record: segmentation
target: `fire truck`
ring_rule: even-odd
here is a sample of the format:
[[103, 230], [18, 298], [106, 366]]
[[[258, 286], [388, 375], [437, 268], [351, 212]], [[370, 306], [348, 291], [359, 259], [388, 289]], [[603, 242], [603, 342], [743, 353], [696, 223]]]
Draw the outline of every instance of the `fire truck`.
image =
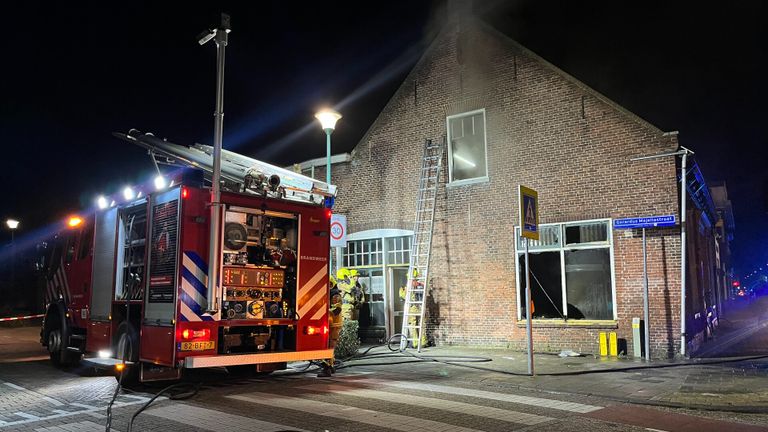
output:
[[[285, 368], [288, 362], [332, 359], [334, 350], [328, 347], [329, 325], [328, 321], [329, 227], [335, 186], [225, 150], [221, 157], [221, 184], [219, 248], [211, 254], [211, 201], [212, 147], [203, 145], [182, 146], [133, 129], [126, 134], [116, 133], [116, 137], [144, 148], [156, 164], [171, 165], [172, 174], [156, 178], [153, 185], [125, 189], [122, 194], [99, 198], [94, 210], [71, 217], [47, 245], [43, 267], [47, 279], [46, 312], [40, 339], [56, 365], [71, 365], [82, 361], [94, 366], [129, 371], [142, 381], [180, 378], [183, 369], [221, 367], [269, 372]], [[210, 261], [218, 261], [217, 272], [209, 272]], [[218, 275], [218, 283], [209, 284], [209, 274]]]

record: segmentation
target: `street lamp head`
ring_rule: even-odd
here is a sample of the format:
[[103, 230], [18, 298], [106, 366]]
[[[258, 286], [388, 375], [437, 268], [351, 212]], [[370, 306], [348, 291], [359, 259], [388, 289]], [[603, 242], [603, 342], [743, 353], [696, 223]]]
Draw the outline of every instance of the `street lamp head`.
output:
[[333, 110], [329, 109], [325, 109], [315, 114], [315, 118], [317, 118], [320, 122], [322, 127], [326, 132], [334, 130], [336, 122], [342, 117], [339, 113]]
[[7, 219], [6, 223], [8, 227], [12, 230], [14, 230], [18, 228], [20, 222], [17, 220], [11, 219]]

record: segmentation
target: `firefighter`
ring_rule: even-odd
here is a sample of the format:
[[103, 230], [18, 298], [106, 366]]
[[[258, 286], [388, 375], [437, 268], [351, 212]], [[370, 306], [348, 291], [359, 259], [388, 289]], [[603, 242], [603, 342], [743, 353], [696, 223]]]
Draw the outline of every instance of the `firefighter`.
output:
[[[329, 348], [335, 348], [341, 330], [343, 318], [341, 314], [342, 310], [342, 299], [336, 278], [332, 274], [329, 277], [330, 295], [329, 304], [329, 325], [330, 329], [329, 340]], [[321, 369], [316, 376], [320, 377], [330, 377], [335, 370], [334, 366], [335, 358], [328, 360], [324, 360], [321, 364]]]
[[[418, 301], [418, 295], [424, 295], [415, 293], [411, 293], [411, 305], [408, 310], [409, 315], [408, 319], [409, 337], [413, 338], [416, 333], [420, 333], [421, 341], [421, 346], [427, 346], [426, 332], [422, 331], [420, 332], [418, 330], [417, 326], [419, 318], [417, 316], [419, 313], [419, 307], [414, 302]], [[416, 288], [423, 286], [423, 283], [416, 280], [419, 272], [414, 268], [413, 275], [414, 273], [413, 287]], [[402, 286], [399, 290], [399, 298], [405, 302], [407, 293], [407, 286]], [[413, 345], [412, 341], [408, 342]]]
[[336, 344], [342, 324], [342, 297], [336, 279], [332, 274], [329, 278], [330, 292], [330, 312], [329, 316], [330, 338], [330, 347], [333, 348]]
[[359, 310], [360, 306], [364, 300], [364, 293], [358, 281], [359, 273], [355, 269], [350, 270], [342, 267], [337, 273], [337, 283], [342, 299], [342, 311], [341, 313], [343, 320], [357, 320], [359, 316]]
[[350, 269], [349, 273], [352, 297], [354, 298], [355, 307], [354, 312], [354, 318], [356, 321], [359, 317], [359, 312], [361, 308], [363, 303], [365, 303], [365, 294], [364, 290], [359, 281], [359, 274], [358, 270], [354, 269]]

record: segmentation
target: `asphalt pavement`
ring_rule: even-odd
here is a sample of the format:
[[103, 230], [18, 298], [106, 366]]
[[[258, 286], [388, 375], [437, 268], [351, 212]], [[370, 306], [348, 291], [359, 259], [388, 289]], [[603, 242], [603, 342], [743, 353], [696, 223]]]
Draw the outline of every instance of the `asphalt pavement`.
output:
[[[233, 377], [221, 369], [200, 370], [186, 375], [185, 382], [197, 385], [190, 400], [170, 400], [166, 394], [136, 418], [132, 431], [325, 431], [501, 431], [516, 430], [631, 431], [654, 430], [703, 432], [710, 431], [768, 431], [768, 349], [760, 346], [768, 337], [767, 298], [731, 305], [714, 336], [700, 351], [702, 356], [683, 361], [645, 361], [629, 358], [565, 357], [549, 354], [535, 354], [536, 377], [527, 376], [527, 354], [508, 350], [450, 346], [428, 347], [421, 351], [394, 352], [383, 346], [371, 346], [362, 358], [342, 362], [333, 378], [319, 378], [296, 363], [294, 370], [265, 377]], [[0, 328], [0, 431], [52, 432], [105, 430], [106, 407], [116, 388], [116, 379], [83, 369], [60, 370], [52, 367], [39, 343], [38, 326]], [[113, 430], [128, 432], [131, 419], [166, 383], [119, 391], [113, 410]], [[744, 352], [751, 356], [719, 357]]]

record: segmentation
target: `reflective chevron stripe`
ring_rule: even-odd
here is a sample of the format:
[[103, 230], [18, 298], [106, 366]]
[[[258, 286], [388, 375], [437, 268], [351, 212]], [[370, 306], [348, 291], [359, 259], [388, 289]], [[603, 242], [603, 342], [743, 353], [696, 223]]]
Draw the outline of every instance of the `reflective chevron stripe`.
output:
[[207, 305], [207, 284], [208, 280], [207, 271], [207, 265], [199, 255], [193, 251], [184, 251], [182, 260], [180, 306], [180, 321], [209, 321], [218, 319], [218, 316], [212, 316], [204, 312]]
[[327, 311], [327, 286], [321, 282], [328, 273], [328, 266], [325, 265], [303, 285], [298, 292], [298, 300], [299, 308], [298, 313], [300, 318], [309, 317], [312, 319], [320, 319]]

